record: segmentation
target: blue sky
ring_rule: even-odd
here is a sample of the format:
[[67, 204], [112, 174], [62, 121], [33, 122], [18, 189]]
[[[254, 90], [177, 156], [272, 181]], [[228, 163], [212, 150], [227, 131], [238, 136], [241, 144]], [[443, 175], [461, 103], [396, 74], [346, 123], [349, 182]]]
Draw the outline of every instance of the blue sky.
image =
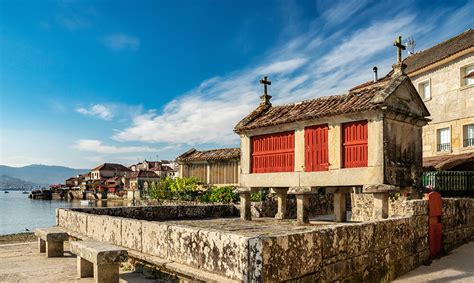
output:
[[239, 138], [232, 130], [234, 125], [257, 105], [262, 90], [257, 80], [267, 74], [272, 82], [270, 89], [274, 105], [332, 94], [341, 94], [356, 85], [371, 79], [373, 66], [377, 65], [382, 74], [388, 72], [397, 57], [392, 43], [396, 36], [413, 37], [417, 42], [415, 50], [419, 51], [473, 27], [474, 1], [202, 1], [19, 1], [1, 0], [0, 5], [0, 164], [19, 166], [31, 164], [50, 164], [84, 168], [90, 168], [101, 162], [120, 162], [127, 165], [142, 159], [173, 158], [191, 147], [202, 149], [239, 146]]

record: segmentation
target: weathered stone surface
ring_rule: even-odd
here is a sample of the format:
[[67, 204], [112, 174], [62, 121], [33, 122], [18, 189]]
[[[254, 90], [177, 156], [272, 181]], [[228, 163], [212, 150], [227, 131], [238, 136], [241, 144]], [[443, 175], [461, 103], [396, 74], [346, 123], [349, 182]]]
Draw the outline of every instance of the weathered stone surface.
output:
[[164, 258], [168, 258], [168, 249], [167, 247], [170, 242], [168, 236], [168, 225], [163, 223], [157, 222], [144, 221], [142, 225], [142, 251], [145, 253], [157, 256]]
[[142, 221], [140, 221], [129, 219], [122, 219], [121, 228], [122, 246], [139, 251], [143, 250], [142, 249]]
[[56, 227], [37, 228], [35, 231], [35, 235], [43, 240], [47, 242], [63, 242], [68, 240], [69, 238], [68, 234], [60, 227], [58, 227], [54, 226]]
[[121, 233], [122, 231], [121, 227], [122, 219], [117, 217], [113, 217], [100, 215], [87, 215], [87, 236], [88, 236], [96, 240], [118, 245], [122, 245], [122, 237]]

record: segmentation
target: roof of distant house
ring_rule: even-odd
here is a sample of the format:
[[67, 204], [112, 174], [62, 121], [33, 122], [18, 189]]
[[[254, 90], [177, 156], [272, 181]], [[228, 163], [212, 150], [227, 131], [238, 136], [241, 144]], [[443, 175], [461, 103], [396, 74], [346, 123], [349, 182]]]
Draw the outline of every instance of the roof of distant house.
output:
[[[400, 105], [396, 105], [387, 103], [388, 98], [401, 84], [410, 79], [405, 75], [400, 74], [394, 77], [387, 77], [376, 82], [365, 86], [362, 85], [357, 88], [351, 89], [348, 94], [320, 97], [315, 99], [277, 106], [265, 105], [261, 105], [237, 124], [234, 130], [238, 133], [242, 131], [294, 122], [321, 118], [367, 111], [379, 109], [385, 109], [400, 113], [404, 112]], [[420, 118], [428, 116], [430, 114], [422, 102], [419, 107], [422, 107]]]
[[159, 177], [155, 172], [147, 170], [139, 170], [141, 171], [136, 171], [128, 173], [126, 176], [128, 178], [159, 178]]
[[240, 148], [227, 148], [199, 151], [193, 148], [192, 148], [178, 157], [177, 160], [178, 162], [201, 161], [216, 161], [220, 160], [239, 159], [240, 157]]
[[406, 73], [409, 74], [416, 71], [435, 63], [447, 58], [458, 53], [468, 49], [474, 46], [474, 29], [468, 29], [462, 33], [455, 36], [434, 46], [422, 51], [409, 56], [403, 60], [407, 66]]
[[132, 170], [120, 164], [110, 163], [105, 163], [103, 164], [98, 166], [91, 170], [92, 171], [100, 170], [119, 171], [125, 171], [127, 172]]

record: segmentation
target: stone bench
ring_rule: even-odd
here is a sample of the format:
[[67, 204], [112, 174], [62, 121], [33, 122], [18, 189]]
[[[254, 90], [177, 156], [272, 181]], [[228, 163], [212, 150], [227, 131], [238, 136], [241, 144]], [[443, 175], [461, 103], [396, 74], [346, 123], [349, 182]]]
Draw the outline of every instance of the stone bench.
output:
[[49, 227], [47, 228], [38, 228], [35, 230], [35, 234], [38, 238], [38, 244], [39, 252], [42, 253], [46, 252], [46, 257], [60, 257], [64, 255], [64, 241], [68, 241], [69, 237], [67, 233], [59, 227]]
[[117, 246], [112, 245], [96, 241], [88, 240], [83, 241], [74, 241], [70, 243], [71, 252], [77, 256], [77, 270], [79, 278], [94, 277], [95, 282], [119, 282], [119, 268], [120, 262], [126, 261], [128, 258], [128, 254], [126, 250]]

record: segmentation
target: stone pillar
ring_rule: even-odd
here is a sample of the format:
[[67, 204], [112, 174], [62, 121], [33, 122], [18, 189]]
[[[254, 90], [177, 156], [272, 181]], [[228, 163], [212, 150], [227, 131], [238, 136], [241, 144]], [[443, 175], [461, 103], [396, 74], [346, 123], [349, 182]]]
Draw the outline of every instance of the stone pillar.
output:
[[278, 210], [275, 216], [276, 219], [286, 219], [287, 217], [287, 205], [286, 207], [287, 193], [288, 189], [286, 188], [273, 188], [272, 191], [277, 194], [277, 200]]
[[375, 193], [373, 194], [374, 198], [374, 208], [373, 215], [374, 219], [384, 219], [388, 218], [388, 214], [389, 206], [388, 200], [389, 194], [387, 193]]
[[46, 242], [40, 238], [38, 238], [38, 248], [40, 253], [45, 253], [46, 249]]
[[306, 194], [298, 194], [296, 195], [297, 213], [297, 222], [300, 224], [304, 224], [309, 223], [309, 199], [310, 195]]
[[242, 191], [244, 192], [239, 192], [240, 196], [240, 216], [241, 220], [251, 220], [251, 206], [250, 191]]
[[77, 256], [77, 273], [79, 278], [82, 278], [93, 277], [93, 264], [90, 262], [84, 259], [79, 256]]
[[105, 264], [97, 265], [99, 264], [94, 264], [94, 281], [97, 283], [112, 283], [119, 282], [119, 265], [118, 263], [114, 263], [112, 264]]
[[62, 257], [64, 254], [64, 245], [62, 241], [61, 242], [57, 242], [47, 241], [46, 244], [46, 255], [48, 258], [53, 257]]
[[339, 191], [334, 194], [334, 207], [335, 221], [338, 222], [346, 222], [347, 218], [346, 207], [346, 195], [344, 191]]

